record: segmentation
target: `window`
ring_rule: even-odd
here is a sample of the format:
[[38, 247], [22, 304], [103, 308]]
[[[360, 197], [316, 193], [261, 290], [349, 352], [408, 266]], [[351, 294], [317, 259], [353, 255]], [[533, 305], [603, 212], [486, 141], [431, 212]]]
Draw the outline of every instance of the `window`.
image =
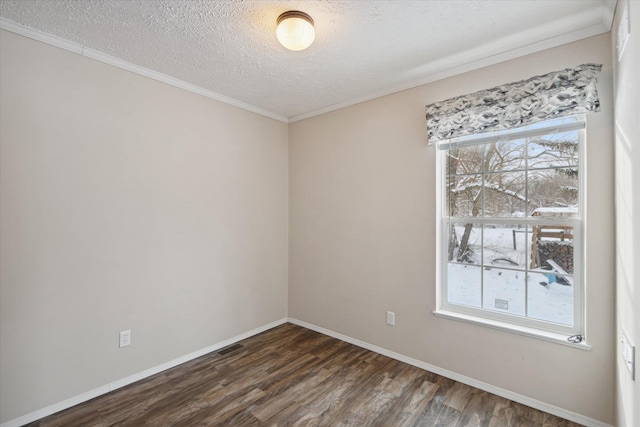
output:
[[584, 140], [584, 116], [573, 116], [509, 130], [461, 137], [439, 145], [441, 202], [440, 293], [440, 310], [464, 315], [471, 319], [485, 320], [568, 336], [583, 333], [583, 283], [581, 273], [583, 199], [582, 180], [585, 165], [580, 160]]
[[584, 279], [581, 273], [583, 254], [583, 186], [584, 164], [581, 160], [584, 135], [584, 115], [599, 112], [600, 106], [596, 81], [602, 67], [598, 64], [583, 64], [578, 66], [432, 103], [426, 106], [427, 139], [438, 147], [438, 216], [438, 307], [435, 314], [557, 341], [581, 343], [584, 326]]

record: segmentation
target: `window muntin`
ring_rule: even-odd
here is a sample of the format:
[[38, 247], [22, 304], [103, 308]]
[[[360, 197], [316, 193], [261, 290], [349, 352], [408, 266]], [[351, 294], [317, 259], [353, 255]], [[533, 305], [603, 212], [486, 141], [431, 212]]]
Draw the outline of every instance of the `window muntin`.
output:
[[[582, 292], [579, 267], [580, 260], [581, 202], [580, 180], [581, 176], [580, 147], [584, 130], [544, 131], [544, 126], [556, 126], [559, 122], [547, 122], [523, 130], [534, 136], [504, 140], [496, 139], [474, 143], [474, 137], [465, 137], [461, 143], [448, 143], [444, 149], [442, 225], [443, 252], [441, 306], [448, 310], [563, 333], [580, 333], [582, 329]], [[561, 124], [580, 123], [581, 118], [561, 119]]]

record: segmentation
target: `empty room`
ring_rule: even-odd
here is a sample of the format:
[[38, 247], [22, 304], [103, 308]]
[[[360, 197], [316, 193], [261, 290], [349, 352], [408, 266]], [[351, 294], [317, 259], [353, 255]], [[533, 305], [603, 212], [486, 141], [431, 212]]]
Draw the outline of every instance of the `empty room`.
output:
[[640, 0], [0, 0], [0, 427], [34, 426], [546, 426], [640, 427], [640, 388], [636, 366], [640, 321]]

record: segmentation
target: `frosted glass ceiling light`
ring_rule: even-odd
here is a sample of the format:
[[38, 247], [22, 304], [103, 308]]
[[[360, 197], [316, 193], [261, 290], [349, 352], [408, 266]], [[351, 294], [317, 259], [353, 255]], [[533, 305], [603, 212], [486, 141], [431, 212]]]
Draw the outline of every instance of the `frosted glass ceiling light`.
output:
[[298, 11], [287, 11], [279, 16], [277, 20], [277, 37], [280, 43], [289, 50], [296, 51], [304, 50], [311, 45], [315, 38], [314, 20], [308, 14]]

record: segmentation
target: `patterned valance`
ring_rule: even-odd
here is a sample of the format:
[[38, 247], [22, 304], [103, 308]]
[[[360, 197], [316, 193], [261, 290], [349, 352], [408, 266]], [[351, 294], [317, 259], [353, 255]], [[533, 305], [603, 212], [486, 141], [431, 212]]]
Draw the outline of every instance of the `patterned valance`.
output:
[[429, 143], [463, 136], [519, 127], [550, 119], [571, 115], [599, 111], [600, 107], [596, 84], [602, 65], [584, 64], [575, 68], [554, 72], [513, 83], [427, 105], [426, 114]]

